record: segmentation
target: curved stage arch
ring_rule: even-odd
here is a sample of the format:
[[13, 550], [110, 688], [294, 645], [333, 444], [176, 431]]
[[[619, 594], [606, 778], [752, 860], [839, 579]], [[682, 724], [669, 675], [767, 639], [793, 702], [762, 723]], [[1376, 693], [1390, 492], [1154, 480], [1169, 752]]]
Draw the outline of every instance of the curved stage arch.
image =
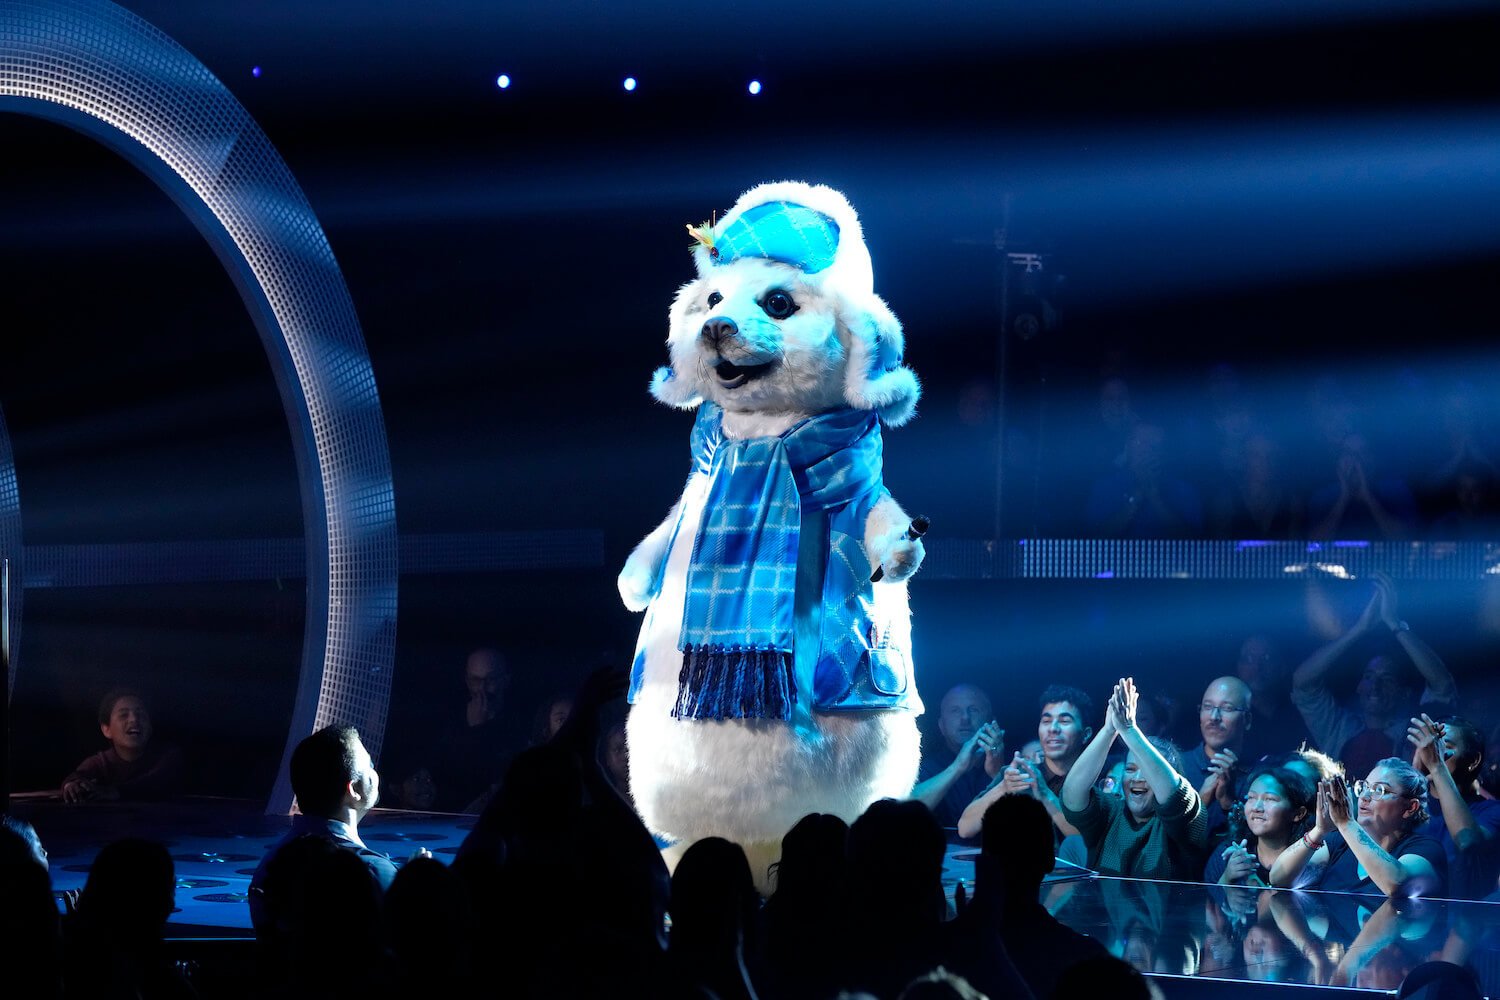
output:
[[321, 726], [337, 722], [358, 725], [372, 754], [378, 758], [388, 711], [394, 653], [398, 573], [392, 469], [374, 377], [355, 310], [325, 235], [292, 174], [248, 112], [204, 65], [165, 34], [129, 11], [103, 0], [0, 0], [0, 109], [66, 125], [107, 145], [147, 175], [188, 215], [224, 264], [252, 315], [272, 365], [291, 430], [302, 495], [308, 578], [306, 630], [295, 707], [269, 811], [286, 812], [293, 800], [286, 768], [295, 742]]

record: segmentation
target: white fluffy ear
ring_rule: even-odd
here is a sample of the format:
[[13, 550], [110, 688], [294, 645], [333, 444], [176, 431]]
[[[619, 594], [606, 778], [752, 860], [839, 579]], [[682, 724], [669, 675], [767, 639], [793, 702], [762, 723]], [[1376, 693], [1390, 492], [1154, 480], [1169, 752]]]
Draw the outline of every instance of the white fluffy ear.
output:
[[878, 296], [871, 295], [845, 312], [844, 321], [850, 333], [849, 355], [844, 394], [847, 403], [853, 408], [875, 410], [884, 424], [897, 427], [912, 418], [920, 393], [920, 386], [914, 373], [903, 365], [904, 337], [900, 323], [888, 307]]
[[[680, 372], [673, 366], [658, 368], [652, 378], [649, 391], [657, 400], [671, 406], [686, 409], [696, 408], [702, 402], [702, 390], [693, 374]], [[693, 317], [693, 306], [700, 289], [701, 279], [685, 284], [679, 288], [669, 311], [669, 327], [668, 344], [674, 365], [681, 360], [677, 355], [676, 345], [685, 338], [689, 343], [696, 334], [696, 321]]]
[[654, 371], [649, 390], [657, 400], [671, 406], [683, 409], [693, 409], [700, 405], [702, 398], [697, 388], [688, 381], [677, 377], [673, 367], [664, 366]]

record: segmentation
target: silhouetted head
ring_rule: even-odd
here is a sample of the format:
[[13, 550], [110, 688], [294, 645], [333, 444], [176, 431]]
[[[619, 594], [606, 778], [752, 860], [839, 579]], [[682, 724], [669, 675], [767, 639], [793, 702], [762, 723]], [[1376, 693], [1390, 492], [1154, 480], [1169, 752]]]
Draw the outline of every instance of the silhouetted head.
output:
[[672, 921], [670, 948], [673, 953], [686, 952], [701, 955], [720, 955], [739, 947], [747, 930], [753, 923], [759, 900], [745, 853], [738, 845], [721, 838], [711, 837], [696, 842], [685, 852], [672, 876], [670, 910]]
[[35, 829], [29, 822], [6, 814], [0, 821], [5, 829], [19, 838], [25, 846], [31, 858], [46, 872], [49, 867], [47, 853]]
[[1024, 894], [1034, 901], [1041, 882], [1055, 867], [1053, 823], [1045, 807], [1037, 800], [1027, 795], [1007, 795], [999, 798], [985, 810], [982, 828], [982, 854], [1005, 874], [1004, 884], [1008, 895]]
[[888, 920], [907, 925], [936, 924], [947, 911], [941, 880], [946, 841], [942, 827], [922, 802], [886, 800], [876, 802], [849, 828], [848, 849], [851, 881], [859, 893], [865, 918], [873, 921]]
[[457, 875], [441, 862], [431, 858], [415, 858], [402, 868], [386, 893], [384, 904], [390, 945], [408, 973], [430, 982], [455, 981], [466, 975], [469, 965], [469, 930], [471, 919], [468, 895]]
[[159, 843], [129, 837], [107, 845], [94, 860], [77, 907], [95, 929], [113, 937], [155, 941], [161, 937], [166, 922], [174, 907], [175, 881], [173, 862], [166, 848]]
[[834, 815], [814, 813], [800, 819], [783, 839], [780, 859], [773, 867], [775, 890], [778, 894], [805, 896], [818, 893], [842, 891], [845, 874], [847, 842], [849, 827], [842, 819]]
[[343, 820], [346, 810], [352, 810], [356, 819], [366, 814], [378, 802], [379, 779], [370, 756], [353, 726], [327, 726], [301, 741], [295, 749], [290, 762], [290, 781], [299, 806], [304, 815]]

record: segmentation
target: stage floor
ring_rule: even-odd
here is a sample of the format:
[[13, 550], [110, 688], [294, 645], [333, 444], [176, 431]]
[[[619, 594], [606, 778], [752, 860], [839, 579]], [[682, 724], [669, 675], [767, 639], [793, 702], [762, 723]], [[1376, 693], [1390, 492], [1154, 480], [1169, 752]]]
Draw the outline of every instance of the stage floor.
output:
[[[1392, 904], [1379, 897], [1313, 892], [1277, 892], [1192, 884], [1105, 878], [1059, 861], [1059, 869], [1042, 889], [1042, 903], [1062, 922], [1097, 939], [1140, 970], [1162, 979], [1341, 987], [1380, 991], [1394, 990], [1413, 966], [1440, 958], [1476, 967], [1487, 995], [1500, 997], [1500, 905], [1434, 899]], [[179, 939], [251, 936], [246, 896], [250, 877], [265, 851], [284, 834], [289, 818], [263, 816], [260, 803], [217, 799], [191, 799], [165, 804], [65, 804], [50, 795], [13, 796], [13, 813], [34, 823], [49, 853], [55, 892], [82, 887], [92, 860], [104, 843], [131, 835], [166, 843], [176, 864], [177, 897], [167, 934]], [[360, 823], [365, 843], [402, 864], [417, 847], [426, 847], [439, 860], [450, 861], [475, 821], [474, 816], [377, 810]], [[950, 897], [961, 882], [972, 889], [976, 847], [954, 843], [949, 848], [943, 873]]]

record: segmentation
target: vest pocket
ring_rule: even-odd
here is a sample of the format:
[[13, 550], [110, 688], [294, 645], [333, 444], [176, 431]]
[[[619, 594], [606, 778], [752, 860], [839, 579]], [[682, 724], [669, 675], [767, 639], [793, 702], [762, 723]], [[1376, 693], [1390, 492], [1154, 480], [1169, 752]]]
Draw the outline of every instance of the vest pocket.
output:
[[895, 696], [903, 695], [907, 689], [909, 672], [903, 652], [898, 649], [887, 647], [871, 649], [869, 655], [870, 681], [876, 691], [884, 695]]

